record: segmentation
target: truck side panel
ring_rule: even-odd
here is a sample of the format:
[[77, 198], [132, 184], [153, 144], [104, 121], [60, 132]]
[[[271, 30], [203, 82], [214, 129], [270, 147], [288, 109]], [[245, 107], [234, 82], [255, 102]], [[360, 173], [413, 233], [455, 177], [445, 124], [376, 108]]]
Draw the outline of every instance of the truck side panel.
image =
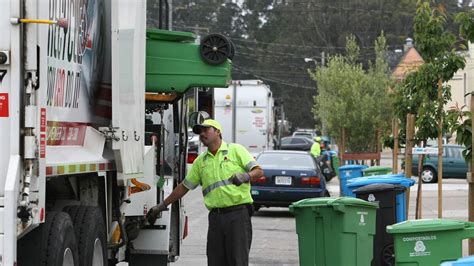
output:
[[112, 99], [113, 103], [112, 107], [113, 117], [112, 123], [114, 127], [118, 128], [120, 140], [113, 143], [119, 175], [123, 178], [136, 178], [143, 177], [143, 157], [144, 153], [143, 148], [144, 123], [145, 119], [144, 115], [145, 105], [144, 99], [145, 85], [145, 51], [146, 29], [146, 0], [136, 1], [121, 0], [116, 2], [112, 5], [112, 79], [113, 88]]
[[0, 138], [2, 141], [0, 152], [0, 196], [4, 197], [5, 181], [8, 167], [11, 155], [17, 155], [21, 152], [19, 151], [20, 123], [20, 90], [22, 81], [21, 74], [21, 63], [20, 52], [21, 48], [20, 41], [20, 28], [10, 24], [10, 17], [20, 17], [20, 3], [15, 1], [0, 1], [0, 10], [2, 10], [2, 15], [0, 18], [0, 31], [3, 33], [0, 39], [0, 51], [7, 55], [8, 59], [6, 63], [0, 65]]

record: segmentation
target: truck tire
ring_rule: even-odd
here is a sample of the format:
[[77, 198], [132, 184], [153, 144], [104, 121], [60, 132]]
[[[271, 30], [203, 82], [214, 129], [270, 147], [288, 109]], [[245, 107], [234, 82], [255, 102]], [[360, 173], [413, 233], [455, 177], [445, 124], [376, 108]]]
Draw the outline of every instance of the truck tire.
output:
[[80, 266], [105, 266], [108, 264], [107, 259], [106, 239], [105, 226], [103, 221], [101, 209], [99, 207], [91, 206], [68, 206], [63, 209], [71, 216], [74, 226], [75, 235], [78, 243], [79, 263]]
[[64, 212], [48, 212], [46, 215], [46, 221], [43, 225], [40, 261], [40, 265], [45, 266], [64, 266], [69, 265], [74, 266], [78, 265], [79, 258], [76, 239], [75, 237], [73, 224], [69, 215]]

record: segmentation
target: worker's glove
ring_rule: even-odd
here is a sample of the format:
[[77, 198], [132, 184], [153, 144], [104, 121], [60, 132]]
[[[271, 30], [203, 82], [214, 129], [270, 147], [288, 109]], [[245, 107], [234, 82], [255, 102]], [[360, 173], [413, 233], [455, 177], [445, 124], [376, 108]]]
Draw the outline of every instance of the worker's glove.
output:
[[239, 186], [243, 183], [245, 183], [249, 182], [250, 178], [250, 175], [247, 173], [235, 173], [230, 179], [230, 180], [234, 185]]
[[163, 200], [162, 202], [155, 206], [150, 209], [146, 215], [146, 219], [149, 223], [150, 225], [154, 225], [156, 220], [162, 211], [168, 210]]

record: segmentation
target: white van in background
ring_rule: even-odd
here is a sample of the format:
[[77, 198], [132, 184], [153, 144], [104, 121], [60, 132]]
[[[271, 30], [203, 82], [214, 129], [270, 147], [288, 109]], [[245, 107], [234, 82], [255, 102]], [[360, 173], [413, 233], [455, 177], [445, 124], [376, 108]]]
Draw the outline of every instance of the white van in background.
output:
[[275, 126], [274, 119], [274, 102], [273, 95], [268, 85], [264, 84], [261, 80], [234, 80], [228, 88], [214, 88], [214, 118], [221, 123], [223, 130], [223, 138], [226, 142], [239, 143], [248, 149], [250, 153], [255, 156], [260, 152], [264, 150], [273, 149], [274, 143], [274, 130]]

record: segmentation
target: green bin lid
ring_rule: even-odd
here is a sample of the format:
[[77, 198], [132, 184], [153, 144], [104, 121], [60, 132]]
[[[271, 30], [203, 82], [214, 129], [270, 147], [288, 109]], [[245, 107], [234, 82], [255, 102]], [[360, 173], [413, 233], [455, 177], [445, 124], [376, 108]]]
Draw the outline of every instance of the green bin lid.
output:
[[393, 225], [387, 226], [387, 233], [413, 233], [424, 232], [439, 231], [460, 230], [465, 228], [469, 226], [469, 224], [461, 221], [441, 219], [422, 219], [418, 220], [410, 220], [399, 223]]
[[372, 166], [374, 167], [370, 167], [362, 170], [364, 172], [368, 172], [385, 171], [391, 171], [392, 169], [391, 167], [381, 166]]
[[331, 207], [337, 205], [356, 206], [374, 208], [378, 208], [378, 204], [368, 202], [363, 200], [351, 197], [347, 197], [331, 198], [323, 197], [325, 198], [314, 198], [304, 199], [299, 201], [292, 204], [293, 208], [320, 207]]
[[146, 36], [151, 39], [158, 40], [166, 41], [183, 42], [187, 41], [188, 42], [193, 42], [196, 38], [195, 34], [188, 32], [172, 31], [159, 29], [151, 28], [147, 30]]

